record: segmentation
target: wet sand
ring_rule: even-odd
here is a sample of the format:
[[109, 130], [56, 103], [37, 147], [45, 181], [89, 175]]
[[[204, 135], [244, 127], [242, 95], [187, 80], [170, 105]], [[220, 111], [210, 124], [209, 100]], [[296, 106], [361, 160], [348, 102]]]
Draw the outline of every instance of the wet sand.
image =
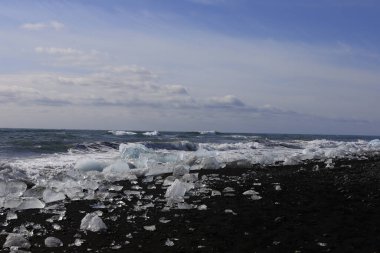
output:
[[[66, 214], [62, 220], [57, 220], [53, 213], [42, 210], [28, 210], [17, 212], [18, 219], [9, 221], [1, 227], [0, 243], [5, 242], [6, 232], [11, 232], [22, 224], [29, 232], [29, 240], [32, 245], [30, 252], [380, 252], [380, 157], [375, 157], [368, 160], [336, 161], [334, 168], [325, 168], [325, 163], [312, 163], [294, 166], [289, 166], [230, 168], [208, 171], [199, 171], [201, 188], [192, 192], [186, 202], [195, 206], [206, 205], [208, 210], [200, 210], [196, 209], [163, 211], [165, 205], [164, 196], [166, 189], [161, 187], [160, 181], [133, 184], [128, 181], [116, 183], [123, 186], [123, 190], [119, 192], [114, 192], [113, 200], [104, 202], [105, 208], [94, 207], [99, 201], [82, 200], [65, 203]], [[103, 220], [108, 227], [107, 231], [96, 233], [79, 230], [81, 220], [87, 213], [101, 210]], [[57, 248], [45, 248], [44, 239], [49, 236], [55, 236], [63, 241], [64, 246]], [[128, 198], [123, 191], [133, 187], [139, 186], [144, 193], [141, 198], [136, 196]], [[241, 193], [251, 189], [257, 191], [262, 198], [257, 201]], [[144, 226], [155, 225], [156, 231], [147, 231]], [[211, 190], [221, 191], [221, 196], [211, 196]], [[82, 246], [73, 245], [75, 239], [83, 240]], [[0, 222], [5, 222], [6, 211], [0, 215]], [[227, 187], [231, 187], [234, 191], [222, 192]], [[153, 198], [154, 207], [143, 207], [151, 203]], [[171, 246], [164, 245], [170, 242], [175, 245]], [[147, 189], [153, 186], [157, 189]], [[168, 222], [162, 223], [162, 218]], [[35, 225], [40, 224], [40, 228]]]

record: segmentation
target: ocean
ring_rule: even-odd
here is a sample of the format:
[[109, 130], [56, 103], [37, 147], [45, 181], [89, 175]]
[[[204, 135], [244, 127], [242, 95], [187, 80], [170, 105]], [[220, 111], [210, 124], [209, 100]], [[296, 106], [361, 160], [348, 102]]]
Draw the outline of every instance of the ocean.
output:
[[[0, 177], [4, 180], [18, 178], [35, 183], [53, 179], [63, 173], [77, 171], [91, 171], [93, 166], [95, 171], [102, 172], [108, 166], [118, 173], [123, 171], [125, 165], [126, 172], [139, 171], [143, 174], [150, 175], [171, 172], [175, 166], [182, 165], [193, 171], [205, 167], [211, 168], [223, 167], [235, 162], [243, 164], [281, 164], [288, 165], [297, 164], [307, 160], [341, 157], [353, 157], [363, 155], [380, 149], [379, 136], [373, 136], [273, 134], [224, 133], [213, 131], [187, 132], [128, 131], [86, 130], [56, 130], [34, 129], [0, 129]], [[124, 166], [119, 165], [123, 160]], [[189, 162], [193, 158], [193, 163]]]

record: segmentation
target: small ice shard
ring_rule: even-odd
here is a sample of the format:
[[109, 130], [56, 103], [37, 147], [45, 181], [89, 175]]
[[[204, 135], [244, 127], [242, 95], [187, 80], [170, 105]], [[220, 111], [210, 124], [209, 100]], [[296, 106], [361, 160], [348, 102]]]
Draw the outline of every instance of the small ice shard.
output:
[[26, 191], [27, 187], [27, 186], [24, 182], [20, 181], [8, 181], [6, 185], [6, 196], [10, 198], [14, 197], [15, 198], [22, 196], [25, 191]]
[[211, 195], [212, 196], [221, 196], [221, 192], [216, 190], [212, 190]]
[[281, 186], [277, 184], [277, 185], [274, 186], [275, 190], [277, 191], [281, 191], [282, 190]]
[[47, 203], [49, 203], [63, 200], [65, 199], [65, 195], [61, 192], [57, 192], [53, 190], [49, 189], [45, 189], [43, 193], [43, 200]]
[[164, 224], [169, 223], [171, 220], [166, 219], [165, 217], [161, 217], [159, 220], [159, 222], [163, 223]]
[[174, 242], [172, 241], [168, 238], [165, 243], [165, 246], [171, 247], [174, 246]]
[[165, 194], [165, 197], [173, 199], [178, 200], [184, 197], [185, 193], [189, 190], [194, 188], [194, 186], [193, 184], [181, 182], [180, 180], [176, 179], [172, 185], [168, 188]]
[[11, 211], [10, 211], [7, 213], [6, 220], [14, 220], [18, 218], [17, 214], [15, 212]]
[[224, 212], [228, 214], [231, 214], [236, 215], [238, 214], [233, 211], [234, 210], [229, 209], [226, 209]]
[[199, 206], [198, 205], [198, 210], [207, 210], [207, 206], [203, 204]]
[[22, 201], [20, 205], [17, 208], [21, 210], [30, 209], [41, 209], [45, 207], [45, 203], [44, 203], [38, 199], [34, 197], [25, 197], [21, 199]]
[[226, 193], [236, 192], [235, 191], [232, 187], [227, 187], [225, 188], [224, 188], [223, 192]]
[[75, 238], [74, 245], [79, 247], [80, 246], [83, 244], [84, 240], [77, 238], [76, 240]]
[[152, 226], [144, 226], [144, 229], [148, 231], [155, 231], [156, 230], [156, 226], [154, 225], [150, 225]]
[[110, 191], [114, 191], [118, 192], [122, 190], [123, 188], [123, 186], [116, 185], [113, 185], [109, 186], [109, 188]]
[[55, 223], [53, 224], [52, 225], [53, 229], [58, 230], [56, 231], [62, 230], [62, 228], [59, 224]]
[[326, 247], [327, 245], [327, 243], [321, 242], [316, 243], [319, 245], [317, 246]]
[[59, 247], [63, 246], [63, 242], [59, 239], [55, 237], [47, 237], [44, 242], [46, 247]]
[[254, 200], [258, 200], [262, 199], [262, 197], [258, 195], [255, 194], [251, 196], [251, 199]]
[[244, 192], [243, 191], [243, 195], [258, 195], [259, 193], [253, 190], [248, 190]]
[[107, 230], [107, 227], [101, 218], [95, 213], [88, 213], [81, 221], [80, 229], [83, 230], [88, 230], [94, 232], [98, 232], [103, 230]]
[[11, 233], [7, 236], [5, 243], [3, 244], [3, 248], [11, 248], [15, 247], [25, 249], [29, 249], [31, 246], [30, 242], [26, 239], [22, 236], [24, 235]]

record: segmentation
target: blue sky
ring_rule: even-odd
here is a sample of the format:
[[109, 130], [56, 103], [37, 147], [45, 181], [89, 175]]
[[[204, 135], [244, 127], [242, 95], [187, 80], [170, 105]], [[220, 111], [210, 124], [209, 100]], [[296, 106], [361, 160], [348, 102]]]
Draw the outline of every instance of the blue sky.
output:
[[265, 0], [142, 0], [136, 1], [120, 0], [106, 1], [96, 0], [36, 1], [2, 0], [0, 4], [0, 106], [0, 127], [87, 128], [93, 129], [190, 130], [215, 129], [219, 131], [346, 134], [380, 134], [380, 70], [380, 36], [377, 30], [380, 25], [380, 2], [372, 0], [292, 0], [286, 1]]

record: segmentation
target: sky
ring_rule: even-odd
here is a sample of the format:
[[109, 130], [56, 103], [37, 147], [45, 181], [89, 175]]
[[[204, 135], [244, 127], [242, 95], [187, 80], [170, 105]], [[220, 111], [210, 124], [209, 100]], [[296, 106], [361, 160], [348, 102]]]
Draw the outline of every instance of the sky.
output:
[[187, 131], [212, 130], [228, 132], [335, 134], [353, 134], [380, 135], [380, 11], [380, 1], [374, 0], [132, 0], [1, 0], [0, 6], [0, 127], [33, 128]]

